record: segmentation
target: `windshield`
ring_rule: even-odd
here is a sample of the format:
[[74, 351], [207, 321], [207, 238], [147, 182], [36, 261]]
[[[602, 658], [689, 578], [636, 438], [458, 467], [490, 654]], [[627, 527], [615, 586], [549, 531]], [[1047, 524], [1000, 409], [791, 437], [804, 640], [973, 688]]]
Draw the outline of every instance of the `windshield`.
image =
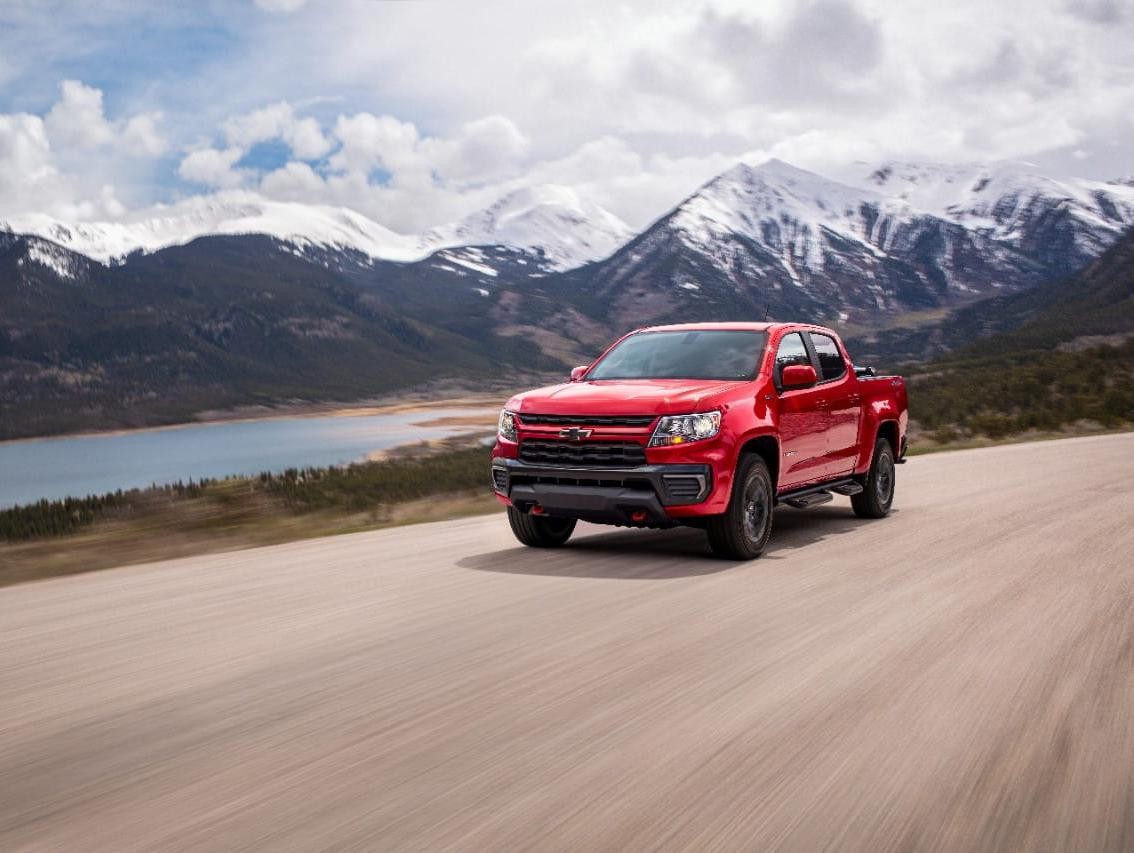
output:
[[587, 373], [586, 380], [615, 379], [699, 379], [740, 381], [754, 379], [765, 342], [765, 333], [745, 330], [649, 331], [632, 335], [618, 344]]

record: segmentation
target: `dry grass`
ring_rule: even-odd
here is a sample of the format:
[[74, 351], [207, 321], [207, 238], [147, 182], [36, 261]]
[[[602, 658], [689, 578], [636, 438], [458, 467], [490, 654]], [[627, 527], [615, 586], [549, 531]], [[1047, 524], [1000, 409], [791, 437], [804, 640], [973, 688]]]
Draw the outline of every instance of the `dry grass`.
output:
[[223, 552], [313, 538], [497, 512], [502, 510], [495, 498], [485, 490], [442, 494], [393, 505], [381, 505], [364, 512], [329, 511], [292, 515], [266, 503], [261, 506], [242, 504], [239, 509], [217, 507], [215, 502], [204, 499], [181, 501], [134, 518], [107, 520], [70, 535], [13, 543], [0, 543], [0, 586], [116, 567], [210, 553]]

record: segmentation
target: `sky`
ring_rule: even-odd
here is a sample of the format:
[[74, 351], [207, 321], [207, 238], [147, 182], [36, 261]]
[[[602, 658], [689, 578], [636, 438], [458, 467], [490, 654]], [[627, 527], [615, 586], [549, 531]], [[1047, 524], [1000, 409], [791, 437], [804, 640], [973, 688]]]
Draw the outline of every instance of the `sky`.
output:
[[0, 218], [40, 212], [66, 220], [130, 220], [188, 198], [234, 193], [350, 207], [399, 232], [418, 232], [480, 209], [515, 188], [534, 183], [563, 183], [640, 228], [734, 163], [777, 158], [837, 177], [889, 159], [951, 162], [1026, 160], [1048, 174], [1106, 179], [1134, 174], [1134, 0], [1032, 0], [1028, 2], [799, 0], [793, 2], [529, 0], [202, 0], [192, 3], [113, 0], [0, 0]]

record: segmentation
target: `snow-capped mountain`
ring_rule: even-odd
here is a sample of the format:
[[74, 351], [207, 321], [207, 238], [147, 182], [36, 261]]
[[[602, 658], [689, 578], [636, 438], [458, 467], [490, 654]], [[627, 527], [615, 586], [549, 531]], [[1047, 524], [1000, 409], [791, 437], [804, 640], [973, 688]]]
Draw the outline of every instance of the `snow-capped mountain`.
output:
[[[856, 352], [918, 357], [972, 340], [997, 321], [1061, 302], [1051, 296], [1081, 286], [1082, 276], [1067, 278], [1134, 222], [1134, 184], [1054, 181], [1017, 168], [880, 167], [840, 182], [774, 160], [757, 166], [739, 165], [713, 179], [620, 248], [625, 225], [566, 190], [542, 187], [514, 194], [458, 223], [417, 237], [398, 234], [350, 210], [275, 202], [240, 193], [181, 203], [123, 223], [70, 225], [38, 216], [0, 226], [0, 436], [35, 435], [87, 426], [125, 426], [164, 422], [205, 409], [284, 399], [355, 399], [444, 376], [480, 381], [501, 371], [558, 370], [597, 352], [614, 334], [652, 322], [718, 319], [815, 319], [839, 325], [848, 333], [892, 323], [902, 339], [859, 334]], [[915, 325], [901, 315], [926, 310]]]
[[169, 246], [183, 245], [201, 236], [259, 234], [270, 236], [300, 246], [311, 245], [352, 249], [371, 257], [393, 260], [413, 261], [428, 253], [418, 239], [399, 234], [350, 209], [266, 200], [252, 193], [233, 191], [206, 197], [198, 197], [148, 211], [144, 216], [119, 222], [65, 223], [44, 215], [31, 215], [0, 222], [0, 226], [17, 233], [34, 234], [103, 263], [113, 263], [136, 251], [151, 253]]
[[534, 300], [563, 283], [584, 303], [620, 324], [719, 316], [811, 317], [832, 322], [872, 323], [910, 311], [944, 308], [1071, 274], [1097, 256], [1134, 222], [1134, 186], [1127, 181], [1055, 180], [1021, 164], [961, 166], [897, 163], [859, 169], [843, 183], [774, 159], [759, 165], [740, 164], [714, 178], [638, 235], [617, 217], [565, 186], [522, 187], [456, 223], [416, 235], [401, 235], [350, 209], [267, 200], [247, 192], [230, 192], [180, 202], [122, 222], [69, 224], [38, 215], [0, 223], [0, 231], [28, 234], [48, 243], [30, 248], [26, 264], [55, 269], [64, 279], [75, 262], [63, 250], [113, 265], [135, 252], [154, 253], [207, 236], [268, 235], [274, 242], [249, 240], [248, 252], [283, 251], [315, 265], [375, 281], [400, 280], [452, 285], [502, 306], [498, 313], [510, 326], [521, 325]]
[[566, 269], [605, 257], [631, 236], [631, 229], [617, 217], [567, 187], [541, 186], [514, 191], [483, 211], [475, 212], [457, 223], [419, 235], [402, 235], [348, 208], [275, 201], [244, 191], [224, 192], [151, 209], [144, 214], [119, 222], [66, 223], [45, 215], [30, 215], [0, 221], [0, 230], [38, 236], [104, 264], [114, 263], [136, 251], [148, 253], [210, 235], [267, 235], [301, 249], [348, 250], [372, 259], [400, 262], [416, 262], [439, 250], [470, 246], [498, 246], [534, 255], [534, 265], [547, 270]]
[[473, 213], [457, 223], [430, 231], [424, 238], [427, 244], [438, 246], [505, 246], [542, 254], [546, 270], [566, 270], [607, 257], [633, 236], [632, 229], [618, 217], [591, 201], [581, 198], [574, 189], [558, 185], [542, 185], [513, 191], [486, 209]]
[[1076, 268], [1102, 253], [1134, 220], [1134, 186], [1128, 181], [1101, 182], [1082, 179], [1058, 179], [1039, 174], [1031, 164], [1012, 161], [993, 164], [970, 164], [952, 165], [894, 162], [867, 170], [858, 183], [919, 210], [957, 223], [968, 229], [1039, 256], [1060, 253]]
[[1015, 289], [1071, 273], [1103, 251], [1134, 218], [1134, 194], [1126, 186], [1086, 182], [1065, 184], [1012, 169], [991, 169], [973, 176], [948, 168], [926, 166], [920, 171], [877, 168], [865, 187], [838, 182], [774, 159], [758, 166], [740, 164], [715, 178], [599, 266], [588, 282], [595, 297], [608, 301], [618, 316], [668, 319], [699, 310], [733, 315], [809, 316], [834, 321], [873, 321], [884, 315], [953, 305], [989, 293]]

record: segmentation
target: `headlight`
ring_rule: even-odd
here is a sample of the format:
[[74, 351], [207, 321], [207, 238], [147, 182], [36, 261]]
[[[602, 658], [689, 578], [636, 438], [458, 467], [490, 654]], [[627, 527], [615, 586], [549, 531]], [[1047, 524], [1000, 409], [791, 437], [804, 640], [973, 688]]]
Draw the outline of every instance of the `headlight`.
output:
[[651, 447], [675, 445], [712, 438], [720, 431], [721, 414], [718, 410], [704, 413], [662, 417], [657, 426], [649, 443]]
[[516, 421], [515, 414], [503, 408], [499, 416], [498, 423], [498, 436], [505, 439], [513, 442], [517, 440]]

